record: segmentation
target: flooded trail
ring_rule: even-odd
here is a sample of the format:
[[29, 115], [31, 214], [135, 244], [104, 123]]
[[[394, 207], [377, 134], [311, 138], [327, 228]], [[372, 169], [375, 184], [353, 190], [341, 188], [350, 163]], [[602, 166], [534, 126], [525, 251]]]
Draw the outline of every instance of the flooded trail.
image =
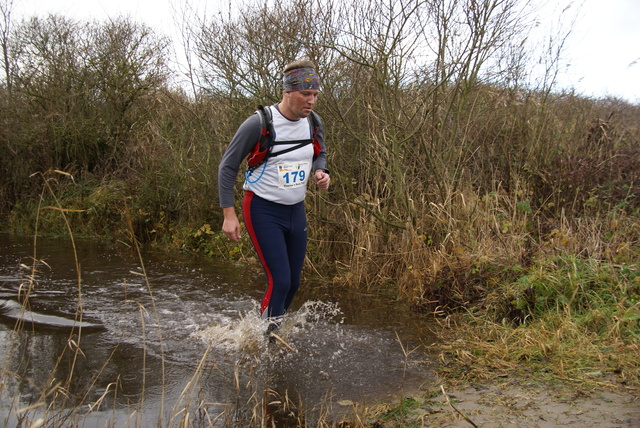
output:
[[[279, 332], [284, 342], [269, 343], [264, 336], [265, 322], [258, 317], [258, 303], [263, 291], [263, 275], [259, 268], [201, 258], [145, 252], [142, 265], [132, 251], [117, 251], [89, 240], [76, 242], [80, 272], [79, 276], [69, 239], [38, 239], [34, 261], [33, 239], [0, 234], [0, 341], [5, 387], [0, 393], [0, 420], [9, 424], [17, 421], [18, 409], [34, 406], [28, 413], [32, 418], [50, 416], [50, 408], [61, 408], [58, 416], [87, 427], [124, 424], [128, 426], [173, 425], [186, 416], [201, 422], [199, 426], [249, 426], [264, 417], [280, 418], [279, 426], [296, 426], [290, 411], [264, 416], [269, 402], [286, 409], [288, 403], [305, 412], [306, 419], [339, 418], [340, 412], [349, 412], [349, 403], [372, 404], [381, 400], [389, 400], [432, 380], [426, 346], [433, 342], [429, 321], [379, 296], [354, 293], [333, 284], [305, 281]], [[49, 388], [56, 382], [64, 384], [64, 394]]]

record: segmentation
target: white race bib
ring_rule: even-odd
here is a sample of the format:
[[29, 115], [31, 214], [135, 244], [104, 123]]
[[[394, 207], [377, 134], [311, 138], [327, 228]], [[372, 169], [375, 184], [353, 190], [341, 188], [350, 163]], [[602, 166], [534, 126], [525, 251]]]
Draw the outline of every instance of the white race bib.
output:
[[277, 164], [279, 188], [282, 189], [291, 189], [306, 185], [310, 171], [310, 166], [308, 161], [305, 162], [283, 163]]

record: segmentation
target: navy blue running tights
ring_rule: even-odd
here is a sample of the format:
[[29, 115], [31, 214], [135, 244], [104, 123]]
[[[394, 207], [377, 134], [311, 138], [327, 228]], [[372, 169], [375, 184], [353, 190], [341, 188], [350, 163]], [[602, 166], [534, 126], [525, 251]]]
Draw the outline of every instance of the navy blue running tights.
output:
[[256, 195], [250, 191], [246, 191], [243, 200], [243, 214], [245, 225], [266, 274], [267, 286], [261, 303], [260, 312], [263, 317], [273, 318], [282, 316], [291, 304], [300, 285], [301, 275], [306, 253], [307, 239], [306, 217], [304, 201], [293, 205], [284, 205], [268, 201]]

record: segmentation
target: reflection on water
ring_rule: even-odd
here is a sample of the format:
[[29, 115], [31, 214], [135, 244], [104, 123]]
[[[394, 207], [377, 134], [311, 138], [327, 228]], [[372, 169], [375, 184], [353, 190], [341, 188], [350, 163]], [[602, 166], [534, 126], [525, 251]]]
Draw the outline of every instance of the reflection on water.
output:
[[[423, 347], [435, 340], [428, 333], [428, 323], [414, 314], [376, 296], [350, 293], [330, 284], [306, 282], [279, 332], [284, 342], [269, 343], [264, 336], [265, 325], [258, 315], [257, 303], [262, 294], [262, 274], [257, 268], [185, 256], [145, 253], [143, 267], [133, 251], [116, 251], [89, 241], [76, 242], [80, 276], [69, 240], [39, 239], [34, 256], [33, 240], [11, 236], [0, 236], [0, 340], [4, 386], [0, 391], [0, 421], [13, 426], [25, 415], [32, 421], [44, 415], [48, 422], [86, 426], [157, 424], [159, 419], [169, 427], [186, 417], [204, 426], [236, 426], [261, 425], [268, 412], [262, 412], [267, 402], [285, 405], [288, 400], [304, 409], [307, 420], [324, 416], [335, 418], [345, 408], [336, 403], [369, 403], [392, 398], [431, 379], [430, 373]], [[82, 319], [77, 319], [78, 307], [82, 307]], [[26, 413], [17, 411], [32, 406]]]

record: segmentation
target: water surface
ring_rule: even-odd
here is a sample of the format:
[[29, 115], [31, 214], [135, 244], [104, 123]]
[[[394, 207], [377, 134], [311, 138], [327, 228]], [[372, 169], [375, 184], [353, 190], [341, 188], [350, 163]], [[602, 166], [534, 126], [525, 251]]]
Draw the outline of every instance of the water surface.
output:
[[[265, 418], [266, 408], [283, 409], [288, 400], [311, 421], [323, 417], [338, 418], [356, 405], [370, 405], [379, 401], [392, 400], [432, 380], [425, 345], [433, 343], [429, 321], [386, 299], [370, 294], [357, 293], [324, 281], [305, 281], [279, 333], [286, 343], [269, 344], [264, 336], [265, 324], [258, 316], [258, 303], [263, 291], [263, 274], [258, 267], [197, 257], [144, 252], [141, 261], [133, 249], [111, 248], [89, 240], [76, 240], [77, 262], [69, 239], [38, 239], [34, 245], [34, 239], [0, 234], [0, 343], [5, 386], [0, 392], [0, 420], [12, 426], [18, 416], [58, 418], [61, 426], [70, 421], [82, 426], [126, 425], [137, 426], [156, 425], [160, 418], [165, 425], [173, 425], [186, 415], [203, 426], [249, 426], [253, 417]], [[288, 410], [269, 416], [280, 420], [279, 426], [295, 425]], [[21, 413], [15, 411], [35, 405], [31, 410]]]

